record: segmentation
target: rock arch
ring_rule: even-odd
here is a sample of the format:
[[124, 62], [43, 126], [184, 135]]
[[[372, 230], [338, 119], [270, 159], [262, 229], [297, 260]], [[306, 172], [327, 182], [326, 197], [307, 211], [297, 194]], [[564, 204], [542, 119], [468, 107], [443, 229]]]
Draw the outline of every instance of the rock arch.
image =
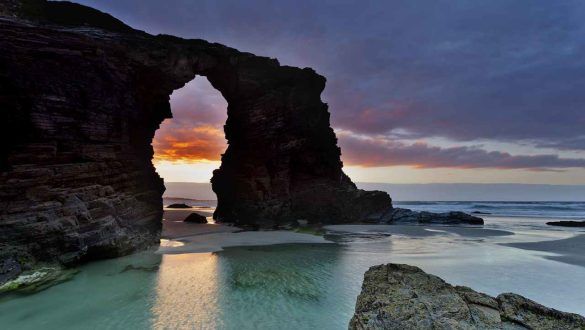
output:
[[205, 76], [229, 103], [225, 132], [229, 146], [222, 158], [221, 167], [214, 172], [212, 184], [219, 200], [215, 218], [221, 221], [269, 227], [292, 223], [299, 219], [324, 223], [336, 223], [377, 218], [392, 206], [387, 193], [360, 191], [343, 172], [336, 137], [330, 125], [328, 107], [320, 99], [326, 80], [311, 69], [282, 66], [277, 60], [241, 52], [223, 45], [162, 35], [154, 36], [132, 29], [107, 14], [77, 4], [36, 0], [9, 0], [0, 5], [0, 94], [2, 146], [0, 150], [0, 192], [1, 196], [0, 227], [1, 260], [57, 259], [65, 263], [100, 257], [120, 255], [157, 242], [161, 225], [163, 183], [152, 167], [152, 138], [162, 119], [171, 117], [168, 95], [199, 75]]

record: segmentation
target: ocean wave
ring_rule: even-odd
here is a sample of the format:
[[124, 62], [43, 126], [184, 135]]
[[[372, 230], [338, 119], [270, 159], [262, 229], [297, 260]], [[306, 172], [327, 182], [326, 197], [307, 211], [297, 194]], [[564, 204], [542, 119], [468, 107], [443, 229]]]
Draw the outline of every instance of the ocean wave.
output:
[[499, 216], [519, 217], [558, 218], [585, 218], [585, 202], [502, 202], [474, 201], [456, 202], [450, 201], [446, 202], [434, 201], [410, 201], [408, 202], [399, 202], [393, 203], [399, 207], [410, 208], [419, 211], [441, 212], [456, 211], [460, 211], [469, 213], [478, 212], [483, 212]]

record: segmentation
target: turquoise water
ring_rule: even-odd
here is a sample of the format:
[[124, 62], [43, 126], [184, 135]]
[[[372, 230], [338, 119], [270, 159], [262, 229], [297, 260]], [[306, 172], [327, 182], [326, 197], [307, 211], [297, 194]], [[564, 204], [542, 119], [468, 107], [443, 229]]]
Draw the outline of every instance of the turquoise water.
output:
[[555, 308], [585, 314], [585, 268], [545, 259], [546, 254], [503, 246], [498, 243], [566, 238], [574, 234], [566, 231], [511, 229], [511, 233], [493, 232], [455, 233], [440, 227], [418, 229], [392, 236], [370, 234], [329, 236], [338, 244], [279, 245], [258, 247], [231, 248], [215, 253], [160, 255], [150, 251], [127, 257], [90, 263], [80, 268], [80, 272], [74, 279], [35, 294], [24, 296], [5, 296], [0, 299], [0, 329], [294, 329], [346, 329], [359, 293], [364, 272], [369, 266], [389, 262], [406, 263], [422, 267], [425, 271], [435, 274], [454, 284], [466, 285], [493, 295], [508, 291], [516, 292]]

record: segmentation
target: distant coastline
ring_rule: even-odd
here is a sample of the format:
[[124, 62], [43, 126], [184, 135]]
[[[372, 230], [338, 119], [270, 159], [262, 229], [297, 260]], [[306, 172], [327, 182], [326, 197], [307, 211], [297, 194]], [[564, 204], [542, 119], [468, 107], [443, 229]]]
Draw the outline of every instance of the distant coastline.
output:
[[[404, 184], [372, 183], [356, 182], [358, 188], [369, 190], [380, 190], [388, 192], [395, 201], [517, 201], [580, 202], [585, 201], [585, 185], [558, 185], [536, 184], [489, 184], [461, 183], [447, 184], [443, 183], [421, 184]], [[205, 200], [215, 200], [216, 196], [212, 191], [210, 183], [187, 182], [165, 182], [166, 190], [164, 194], [164, 198], [185, 198]]]

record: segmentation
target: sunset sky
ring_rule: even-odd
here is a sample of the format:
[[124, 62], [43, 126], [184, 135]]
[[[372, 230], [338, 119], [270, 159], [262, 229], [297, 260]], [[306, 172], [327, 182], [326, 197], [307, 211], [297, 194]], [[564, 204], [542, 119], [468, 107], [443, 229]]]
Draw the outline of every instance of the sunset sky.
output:
[[[312, 68], [329, 79], [322, 99], [330, 106], [332, 124], [338, 136], [346, 171], [354, 181], [403, 183], [458, 182], [585, 184], [585, 19], [585, 3], [577, 1], [349, 1], [212, 1], [83, 0], [79, 2], [112, 14], [132, 26], [154, 34], [163, 33], [189, 38], [201, 38], [260, 55], [278, 58], [282, 64]], [[226, 101], [209, 84], [205, 77], [199, 77], [171, 96], [174, 118], [164, 122], [153, 143], [158, 171], [168, 181], [208, 181], [225, 147], [222, 126], [226, 118]]]

